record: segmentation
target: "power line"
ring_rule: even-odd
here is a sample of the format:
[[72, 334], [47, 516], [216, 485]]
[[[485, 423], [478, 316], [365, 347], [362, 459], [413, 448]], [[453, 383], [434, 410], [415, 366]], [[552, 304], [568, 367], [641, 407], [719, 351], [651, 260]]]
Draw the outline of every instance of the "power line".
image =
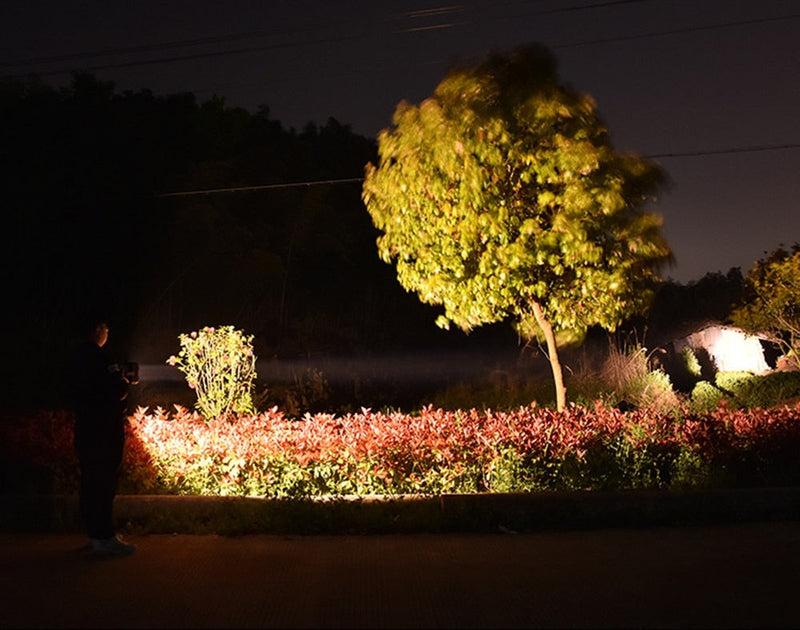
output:
[[[201, 52], [183, 55], [158, 57], [151, 59], [84, 66], [79, 69], [85, 71], [105, 70], [197, 60], [198, 59], [256, 52], [309, 45], [333, 43], [363, 39], [367, 34], [357, 34], [332, 37], [325, 37], [312, 40], [277, 43], [207, 52]], [[554, 49], [559, 49], [657, 37], [796, 19], [800, 14], [794, 14], [738, 21], [630, 35], [596, 39], [550, 46]], [[224, 36], [174, 42], [151, 46], [141, 46], [59, 56], [62, 60], [137, 52], [144, 52], [227, 41], [269, 35], [270, 31], [254, 31], [247, 33], [235, 34]], [[600, 4], [574, 6], [535, 12], [526, 15], [539, 15], [601, 8], [609, 6], [648, 2], [654, 0], [611, 0]], [[51, 76], [69, 73], [75, 71], [76, 67], [38, 72], [21, 72], [2, 76], [12, 79], [24, 78], [30, 76]], [[29, 65], [39, 62], [49, 62], [60, 59], [58, 57], [25, 60], [15, 63], [4, 63], [0, 66], [12, 66]], [[456, 24], [449, 24], [405, 30], [407, 31], [449, 27]]]
[[600, 44], [651, 38], [679, 34], [712, 30], [765, 23], [795, 19], [800, 18], [800, 14], [791, 14], [789, 15], [755, 19], [709, 25], [697, 27], [690, 27], [660, 31], [656, 31], [636, 35], [618, 36], [606, 38], [601, 38], [566, 44], [553, 45], [552, 49], [560, 49]]
[[219, 193], [224, 192], [237, 192], [261, 190], [301, 187], [307, 187], [319, 185], [325, 185], [356, 182], [361, 182], [365, 179], [361, 177], [359, 178], [354, 178], [323, 180], [275, 184], [207, 189], [156, 194], [155, 197], [172, 197]]
[[765, 151], [799, 149], [800, 147], [800, 142], [780, 145], [765, 145], [746, 147], [735, 147], [723, 149], [673, 153], [654, 154], [643, 156], [654, 159], [658, 158], [689, 157], [698, 157], [716, 155], [743, 153], [761, 152]]
[[[134, 53], [151, 52], [180, 48], [234, 41], [259, 37], [278, 35], [286, 35], [286, 32], [262, 30], [187, 40], [181, 40], [160, 44], [131, 46], [115, 48], [109, 48], [101, 50], [31, 58], [13, 62], [0, 62], [0, 67], [9, 67], [68, 61], [75, 59], [81, 59]], [[309, 31], [310, 29], [290, 31], [291, 34]], [[298, 42], [293, 45], [300, 45]]]
[[[158, 198], [204, 195], [228, 192], [241, 192], [285, 188], [307, 187], [319, 185], [328, 185], [359, 182], [365, 181], [363, 177], [355, 178], [335, 179], [262, 185], [233, 187], [162, 193], [153, 195]], [[670, 158], [695, 157], [728, 154], [761, 152], [766, 151], [800, 149], [800, 142], [780, 145], [765, 145], [746, 147], [733, 147], [722, 149], [712, 150], [650, 154], [642, 156], [649, 159]]]
[[[540, 16], [604, 8], [611, 6], [652, 2], [658, 0], [608, 0], [604, 2], [549, 9], [518, 14], [527, 17]], [[410, 18], [431, 17], [448, 15], [454, 13], [464, 13], [464, 8], [459, 5], [445, 7], [406, 12], [404, 15]], [[446, 28], [462, 25], [468, 22], [462, 21], [401, 29], [397, 32], [407, 33]]]
[[[295, 47], [301, 45], [327, 43], [337, 43], [361, 38], [356, 35], [305, 41], [301, 43], [293, 42], [272, 44], [268, 45], [191, 54], [177, 56], [156, 58], [147, 60], [120, 62], [80, 67], [80, 70], [86, 72], [100, 70], [119, 69], [133, 67], [195, 60], [205, 58], [226, 56], [233, 54], [241, 54]], [[74, 72], [74, 68], [39, 72], [32, 72], [4, 75], [4, 78], [17, 79], [33, 76], [52, 76]]]
[[[0, 67], [14, 67], [34, 65], [40, 63], [51, 63], [124, 54], [155, 52], [173, 49], [228, 42], [279, 35], [284, 36], [294, 36], [301, 33], [306, 33], [320, 29], [303, 28], [280, 31], [276, 30], [257, 30], [225, 35], [175, 41], [158, 44], [129, 46], [76, 53], [29, 58], [14, 62], [0, 62]], [[610, 0], [596, 4], [572, 6], [533, 12], [523, 15], [540, 15], [587, 10], [621, 4], [629, 4], [655, 1], [653, 0]], [[463, 13], [464, 9], [460, 6], [445, 7], [408, 12], [405, 16], [413, 18], [436, 16], [454, 13]], [[340, 38], [327, 38], [319, 41], [292, 42], [284, 45], [293, 47], [310, 44], [340, 41]], [[462, 21], [455, 24], [437, 25], [418, 28], [402, 29], [398, 32], [406, 32], [447, 27], [467, 23]], [[253, 49], [238, 49], [219, 51], [223, 54], [235, 54], [241, 52], [249, 52]], [[164, 58], [165, 61], [184, 60], [183, 56], [172, 58]], [[59, 74], [69, 72], [69, 70], [52, 71]], [[365, 37], [366, 34], [352, 37]], [[88, 69], [106, 69], [102, 67]], [[152, 63], [144, 60], [143, 64]]]
[[608, 1], [585, 5], [580, 5], [569, 7], [565, 7], [536, 11], [528, 13], [524, 13], [521, 15], [536, 15], [534, 16], [563, 13], [601, 8], [606, 8], [611, 6], [629, 4], [636, 4], [657, 1], [655, 0], [606, 0]]

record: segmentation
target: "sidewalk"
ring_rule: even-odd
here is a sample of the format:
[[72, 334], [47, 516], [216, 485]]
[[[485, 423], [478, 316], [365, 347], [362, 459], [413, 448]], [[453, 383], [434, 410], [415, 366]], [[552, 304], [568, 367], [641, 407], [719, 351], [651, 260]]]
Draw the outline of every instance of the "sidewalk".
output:
[[[342, 534], [477, 533], [587, 530], [614, 527], [646, 527], [780, 521], [800, 521], [800, 487], [677, 491], [555, 492], [520, 494], [479, 494], [424, 496], [414, 495], [301, 499], [270, 499], [235, 497], [155, 495], [120, 495], [115, 502], [116, 519], [124, 531], [143, 533], [240, 534], [288, 534], [297, 535]], [[68, 495], [0, 495], [0, 532], [33, 532], [76, 533], [81, 531], [77, 497]]]
[[800, 582], [800, 523], [795, 521], [639, 529], [616, 528], [581, 531], [551, 531], [523, 534], [440, 534], [307, 536], [127, 535], [138, 548], [132, 557], [102, 560], [86, 556], [81, 534], [0, 534], [0, 628], [623, 628], [800, 628], [797, 587]]

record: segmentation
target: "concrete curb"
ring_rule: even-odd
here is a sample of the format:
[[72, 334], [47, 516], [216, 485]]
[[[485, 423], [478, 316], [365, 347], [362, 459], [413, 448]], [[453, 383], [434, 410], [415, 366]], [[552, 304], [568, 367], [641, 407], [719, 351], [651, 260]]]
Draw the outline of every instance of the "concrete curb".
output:
[[[354, 496], [299, 499], [270, 499], [234, 497], [156, 495], [119, 495], [115, 504], [115, 517], [123, 530], [145, 533], [294, 534], [368, 534], [484, 532], [513, 532], [713, 524], [800, 520], [800, 488], [723, 489], [682, 491], [568, 492], [563, 493], [365, 496]], [[81, 531], [76, 495], [1, 495], [0, 532], [77, 532]]]

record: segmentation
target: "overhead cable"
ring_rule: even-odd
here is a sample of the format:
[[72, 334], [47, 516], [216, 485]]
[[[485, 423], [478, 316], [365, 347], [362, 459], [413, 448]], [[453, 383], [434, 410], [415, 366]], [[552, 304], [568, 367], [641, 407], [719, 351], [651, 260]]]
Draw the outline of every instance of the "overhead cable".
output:
[[[5, 78], [18, 79], [33, 76], [43, 77], [70, 73], [79, 69], [86, 72], [188, 61], [205, 58], [257, 52], [308, 45], [331, 43], [362, 39], [364, 34], [319, 38], [312, 40], [286, 42], [214, 51], [162, 57], [136, 61], [127, 61], [83, 66], [79, 68], [72, 67], [38, 72], [32, 71], [1, 75]], [[550, 48], [561, 49], [657, 37], [774, 22], [800, 18], [800, 13], [786, 15], [667, 30], [640, 34], [609, 37], [562, 44], [554, 44]], [[205, 40], [191, 40], [160, 45], [160, 48], [196, 45]], [[87, 57], [112, 54], [114, 49], [81, 55]], [[8, 66], [30, 65], [35, 60], [28, 60], [12, 64], [1, 64]], [[218, 38], [208, 38], [209, 41], [236, 39], [237, 34]], [[601, 5], [585, 5], [571, 8], [575, 10], [594, 8]], [[406, 30], [421, 30], [444, 27], [443, 25]], [[63, 55], [62, 58], [67, 59], [81, 56], [77, 55]], [[244, 37], [257, 36], [257, 32], [241, 35]], [[130, 47], [127, 51], [134, 51], [137, 47]], [[143, 51], [148, 47], [138, 47]], [[640, 0], [622, 0], [634, 2]], [[127, 49], [118, 49], [120, 53]]]
[[[231, 192], [244, 192], [273, 189], [305, 187], [360, 182], [364, 181], [364, 177], [354, 178], [335, 179], [248, 186], [228, 187], [164, 193], [153, 195], [158, 198], [203, 195]], [[745, 147], [735, 147], [713, 150], [651, 154], [642, 156], [650, 159], [696, 157], [740, 153], [747, 153], [778, 150], [800, 149], [800, 143], [778, 145], [768, 145]]]

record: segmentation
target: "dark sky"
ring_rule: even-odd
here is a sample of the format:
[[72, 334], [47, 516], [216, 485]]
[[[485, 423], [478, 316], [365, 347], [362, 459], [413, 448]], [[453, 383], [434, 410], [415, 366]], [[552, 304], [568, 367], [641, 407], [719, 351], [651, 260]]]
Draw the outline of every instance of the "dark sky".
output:
[[193, 91], [201, 102], [215, 94], [252, 111], [263, 104], [286, 126], [301, 129], [309, 120], [322, 124], [331, 116], [367, 137], [390, 124], [395, 105], [403, 98], [417, 103], [429, 96], [452, 64], [480, 62], [490, 50], [504, 51], [533, 40], [549, 46], [559, 59], [562, 80], [594, 97], [617, 148], [656, 157], [670, 175], [673, 185], [658, 205], [677, 263], [664, 274], [683, 283], [736, 266], [746, 272], [765, 252], [800, 239], [800, 0], [441, 0], [413, 1], [361, 0], [190, 0], [130, 1], [2, 0], [0, 7], [0, 74], [14, 76], [34, 72], [53, 85], [65, 85], [72, 69], [85, 69], [125, 90], [151, 89], [156, 95]]

